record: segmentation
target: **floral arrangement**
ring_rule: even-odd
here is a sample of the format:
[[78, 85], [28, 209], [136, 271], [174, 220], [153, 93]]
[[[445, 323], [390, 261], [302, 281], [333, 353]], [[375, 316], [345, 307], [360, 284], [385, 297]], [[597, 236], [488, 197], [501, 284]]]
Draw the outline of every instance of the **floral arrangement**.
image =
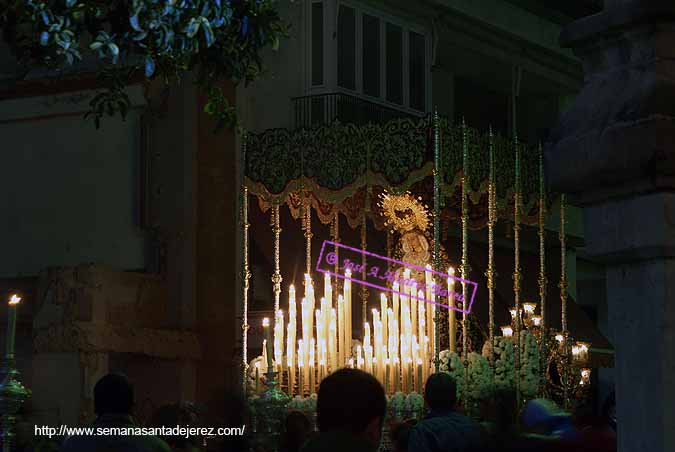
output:
[[396, 413], [403, 411], [406, 407], [406, 395], [399, 391], [394, 394], [389, 398], [388, 405], [388, 409]]
[[233, 108], [228, 103], [216, 83], [226, 80], [247, 83], [257, 78], [263, 70], [261, 52], [265, 47], [278, 48], [280, 38], [286, 35], [287, 28], [282, 22], [273, 0], [0, 0], [0, 27], [3, 31], [3, 37], [26, 74], [35, 67], [62, 72], [80, 61], [97, 62], [97, 71], [105, 89], [92, 99], [89, 113], [97, 127], [104, 115], [120, 114], [124, 117], [131, 103], [124, 89], [128, 84], [143, 77], [149, 81], [158, 79], [168, 83], [179, 80], [183, 74], [194, 71], [197, 85], [209, 95], [205, 110], [225, 125], [234, 125]]
[[288, 409], [298, 411], [305, 413], [313, 413], [316, 411], [317, 399], [317, 395], [313, 394], [308, 397], [302, 397], [297, 395], [290, 401], [288, 405]]
[[467, 395], [470, 401], [477, 402], [490, 396], [492, 388], [492, 371], [488, 359], [478, 353], [472, 352], [468, 354], [468, 386]]
[[[515, 388], [515, 365], [514, 344], [510, 338], [500, 337], [495, 337], [494, 340], [494, 390], [507, 389]], [[483, 349], [484, 354], [489, 351], [489, 346]]]
[[455, 352], [451, 352], [448, 350], [444, 350], [439, 353], [440, 363], [439, 371], [443, 372], [447, 372], [454, 378], [457, 386], [457, 395], [458, 399], [462, 397], [465, 379], [464, 366], [460, 356]]
[[519, 372], [520, 382], [520, 389], [523, 396], [529, 398], [537, 396], [539, 389], [541, 379], [540, 366], [540, 355], [536, 339], [529, 331], [520, 331], [520, 368]]
[[407, 412], [411, 413], [413, 417], [420, 418], [424, 408], [424, 397], [416, 392], [408, 394], [406, 398], [405, 404], [405, 408]]

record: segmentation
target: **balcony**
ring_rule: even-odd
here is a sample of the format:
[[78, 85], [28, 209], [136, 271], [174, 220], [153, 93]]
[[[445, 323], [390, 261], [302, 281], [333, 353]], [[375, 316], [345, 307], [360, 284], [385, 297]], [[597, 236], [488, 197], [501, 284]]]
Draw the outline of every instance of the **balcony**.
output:
[[298, 97], [293, 99], [295, 122], [295, 128], [311, 128], [336, 122], [360, 125], [371, 123], [380, 123], [399, 118], [416, 118], [424, 116], [423, 112], [416, 113], [392, 108], [358, 97], [342, 93], [327, 94]]

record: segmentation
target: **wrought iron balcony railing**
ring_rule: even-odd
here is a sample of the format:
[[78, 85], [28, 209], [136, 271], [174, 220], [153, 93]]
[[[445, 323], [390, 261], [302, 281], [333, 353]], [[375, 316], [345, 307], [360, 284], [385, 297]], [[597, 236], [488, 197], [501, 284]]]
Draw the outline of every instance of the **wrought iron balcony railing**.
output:
[[424, 113], [415, 114], [394, 108], [387, 107], [365, 99], [342, 93], [330, 93], [332, 94], [313, 95], [293, 98], [295, 121], [295, 128], [309, 128], [332, 123], [336, 121], [361, 125], [369, 123], [379, 123], [401, 118], [410, 118], [423, 117]]

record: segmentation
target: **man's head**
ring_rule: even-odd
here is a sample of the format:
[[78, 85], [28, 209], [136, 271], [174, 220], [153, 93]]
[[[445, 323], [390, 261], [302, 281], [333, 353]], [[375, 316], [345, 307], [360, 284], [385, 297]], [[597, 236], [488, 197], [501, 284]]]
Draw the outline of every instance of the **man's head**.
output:
[[456, 402], [456, 384], [453, 378], [448, 373], [434, 373], [427, 380], [425, 388], [425, 400], [430, 409], [435, 410], [451, 410], [455, 408]]
[[321, 432], [334, 431], [347, 431], [363, 437], [376, 447], [379, 445], [382, 425], [386, 410], [386, 398], [382, 387], [375, 377], [362, 371], [354, 369], [341, 369], [325, 378], [320, 385], [317, 403], [317, 417], [318, 427]]
[[131, 413], [134, 398], [133, 387], [129, 381], [123, 374], [112, 373], [104, 376], [97, 382], [94, 388], [94, 403], [95, 413], [99, 416], [107, 414], [122, 414], [127, 415]]

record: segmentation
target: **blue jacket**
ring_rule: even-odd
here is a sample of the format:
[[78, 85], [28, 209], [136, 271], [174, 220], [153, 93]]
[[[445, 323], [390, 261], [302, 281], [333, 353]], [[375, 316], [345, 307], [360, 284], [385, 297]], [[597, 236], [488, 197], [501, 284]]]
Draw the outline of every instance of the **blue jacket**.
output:
[[412, 429], [409, 440], [408, 447], [409, 452], [472, 452], [481, 450], [484, 446], [485, 440], [485, 434], [481, 425], [466, 416], [451, 410], [446, 411], [432, 411]]

